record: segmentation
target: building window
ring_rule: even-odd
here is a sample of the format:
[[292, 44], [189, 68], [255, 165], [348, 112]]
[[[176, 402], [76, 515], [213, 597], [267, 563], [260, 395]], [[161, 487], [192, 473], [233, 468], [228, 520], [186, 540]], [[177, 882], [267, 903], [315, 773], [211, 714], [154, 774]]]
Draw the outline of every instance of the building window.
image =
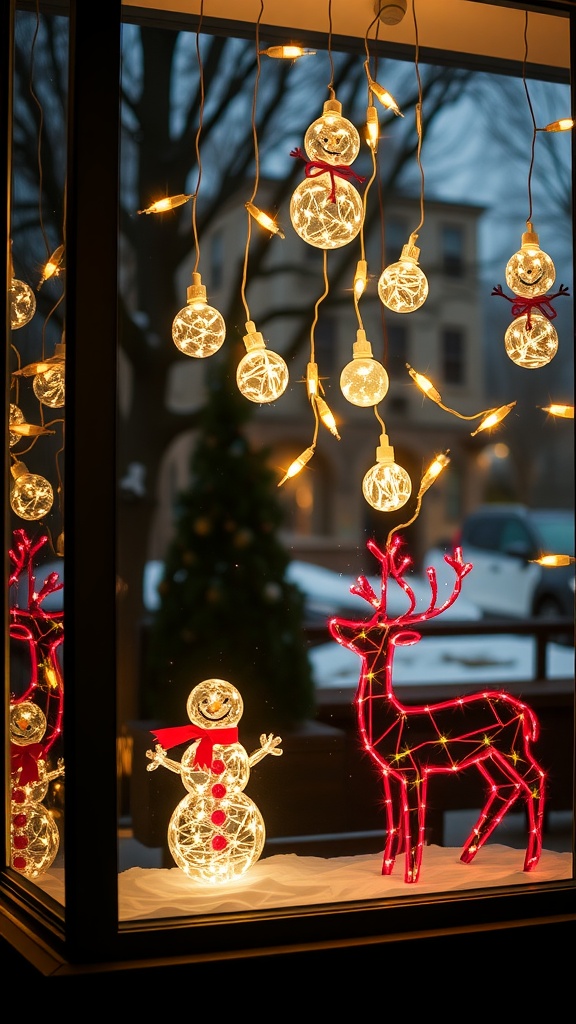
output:
[[443, 330], [441, 354], [442, 362], [442, 374], [444, 382], [448, 384], [463, 384], [465, 380], [464, 363], [464, 335], [462, 330], [458, 328], [447, 328]]
[[458, 225], [443, 225], [441, 231], [442, 268], [444, 275], [455, 278], [461, 278], [464, 274], [464, 231], [462, 227]]

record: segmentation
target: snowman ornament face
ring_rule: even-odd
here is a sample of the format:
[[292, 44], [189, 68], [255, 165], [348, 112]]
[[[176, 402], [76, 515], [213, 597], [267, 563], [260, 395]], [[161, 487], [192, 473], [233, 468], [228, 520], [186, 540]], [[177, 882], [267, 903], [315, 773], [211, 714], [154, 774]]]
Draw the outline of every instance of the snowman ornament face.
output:
[[[313, 246], [324, 250], [342, 247], [354, 239], [361, 229], [363, 218], [363, 204], [357, 189], [347, 178], [354, 175], [349, 166], [358, 156], [360, 148], [360, 137], [354, 125], [341, 115], [341, 105], [336, 99], [325, 102], [323, 115], [310, 125], [305, 134], [304, 147], [308, 160], [305, 180], [298, 185], [291, 198], [290, 215], [294, 229], [304, 241]], [[297, 149], [292, 155], [303, 155]]]
[[63, 761], [59, 759], [57, 769], [48, 772], [42, 742], [47, 724], [43, 711], [31, 701], [22, 701], [10, 705], [11, 770], [11, 862], [13, 869], [33, 880], [45, 873], [53, 863], [59, 848], [59, 832], [57, 824], [42, 803], [47, 794], [50, 782], [64, 773]]
[[[265, 842], [265, 826], [260, 810], [243, 791], [249, 779], [251, 767], [268, 754], [281, 755], [280, 737], [261, 735], [259, 748], [250, 756], [238, 741], [238, 725], [243, 712], [243, 701], [237, 689], [226, 680], [210, 679], [202, 682], [191, 691], [187, 701], [187, 710], [191, 725], [154, 732], [159, 742], [154, 749], [145, 753], [152, 763], [147, 766], [149, 772], [161, 765], [180, 775], [187, 793], [172, 813], [168, 828], [168, 846], [176, 865], [191, 879], [201, 883], [218, 884], [238, 879], [260, 856]], [[166, 746], [174, 745], [189, 738], [194, 739], [178, 762], [167, 757]]]

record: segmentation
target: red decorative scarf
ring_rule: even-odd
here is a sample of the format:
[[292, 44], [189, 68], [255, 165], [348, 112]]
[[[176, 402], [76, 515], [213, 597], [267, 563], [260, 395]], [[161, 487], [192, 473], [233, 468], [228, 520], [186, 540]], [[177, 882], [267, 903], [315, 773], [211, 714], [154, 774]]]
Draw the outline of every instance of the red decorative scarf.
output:
[[237, 727], [223, 728], [207, 728], [191, 725], [166, 728], [151, 732], [157, 740], [166, 750], [192, 739], [200, 738], [200, 742], [196, 750], [193, 763], [202, 768], [209, 769], [213, 759], [213, 744], [231, 744], [238, 741], [238, 731]]

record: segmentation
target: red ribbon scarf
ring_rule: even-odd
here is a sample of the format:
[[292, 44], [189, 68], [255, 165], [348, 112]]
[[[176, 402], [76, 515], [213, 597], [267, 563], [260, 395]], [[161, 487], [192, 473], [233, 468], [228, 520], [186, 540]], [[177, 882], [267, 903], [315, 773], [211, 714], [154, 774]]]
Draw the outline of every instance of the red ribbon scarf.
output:
[[17, 784], [23, 786], [29, 783], [38, 781], [39, 776], [38, 767], [38, 760], [42, 758], [44, 751], [43, 745], [40, 742], [23, 747], [16, 744], [11, 744], [11, 773], [14, 777], [20, 768], [21, 769]]
[[200, 738], [201, 741], [196, 750], [193, 763], [199, 767], [209, 769], [213, 759], [213, 744], [230, 744], [238, 741], [238, 729], [234, 727], [226, 728], [206, 728], [192, 725], [177, 727], [171, 727], [151, 732], [162, 746], [167, 749], [192, 739]]
[[306, 156], [299, 147], [291, 151], [290, 156], [294, 158], [299, 158], [305, 160], [305, 175], [307, 178], [314, 177], [326, 172], [330, 175], [331, 183], [331, 190], [329, 198], [331, 202], [336, 202], [336, 176], [340, 177], [349, 181], [353, 178], [362, 183], [365, 179], [354, 172], [348, 165], [342, 164], [330, 164], [324, 161], [307, 161]]

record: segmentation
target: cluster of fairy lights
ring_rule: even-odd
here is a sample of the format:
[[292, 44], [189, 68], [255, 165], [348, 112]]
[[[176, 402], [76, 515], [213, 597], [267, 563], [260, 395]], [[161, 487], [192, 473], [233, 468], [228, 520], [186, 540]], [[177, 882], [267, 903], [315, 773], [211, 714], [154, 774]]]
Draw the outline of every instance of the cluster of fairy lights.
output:
[[[359, 239], [360, 249], [352, 289], [358, 327], [351, 358], [340, 374], [340, 390], [349, 403], [372, 410], [380, 425], [375, 464], [366, 471], [362, 483], [363, 498], [377, 511], [396, 512], [413, 496], [412, 480], [405, 469], [399, 465], [378, 408], [389, 390], [389, 378], [384, 364], [375, 358], [364, 328], [359, 303], [369, 281], [364, 236], [368, 192], [377, 175], [377, 154], [381, 128], [375, 102], [397, 117], [404, 117], [396, 98], [373, 75], [368, 40], [372, 27], [380, 21], [380, 10], [365, 32], [365, 68], [368, 98], [363, 136], [372, 159], [372, 172], [368, 183], [352, 169], [361, 147], [360, 133], [344, 115], [334, 89], [334, 69], [331, 50], [332, 20], [330, 0], [328, 48], [331, 76], [321, 115], [307, 127], [302, 148], [292, 149], [290, 156], [304, 163], [304, 177], [294, 190], [290, 202], [290, 220], [295, 233], [309, 245], [323, 251], [324, 291], [316, 302], [310, 333], [310, 351], [304, 383], [314, 418], [314, 431], [309, 445], [288, 465], [277, 485], [282, 486], [299, 474], [314, 456], [321, 424], [339, 441], [338, 423], [329, 407], [315, 355], [314, 335], [321, 303], [329, 293], [328, 253]], [[253, 222], [280, 240], [286, 237], [274, 218], [258, 206], [259, 158], [255, 116], [262, 57], [293, 61], [316, 53], [293, 44], [259, 49], [259, 29], [264, 7], [262, 1], [256, 25], [257, 68], [252, 109], [252, 123], [256, 173], [252, 194], [245, 204], [248, 221], [241, 292], [246, 315], [245, 352], [237, 367], [236, 384], [245, 398], [259, 405], [275, 402], [286, 391], [290, 371], [282, 356], [269, 348], [251, 316], [246, 297], [250, 242]], [[521, 250], [512, 257], [506, 269], [506, 282], [514, 289], [513, 321], [505, 336], [506, 351], [521, 365], [533, 368], [549, 361], [557, 347], [557, 335], [550, 321], [556, 315], [550, 300], [568, 293], [563, 285], [555, 295], [545, 294], [555, 278], [552, 261], [538, 247], [538, 238], [529, 219]], [[161, 199], [139, 213], [161, 213], [192, 200], [196, 259], [185, 307], [174, 318], [172, 334], [175, 345], [186, 355], [204, 358], [220, 350], [227, 333], [222, 315], [207, 302], [198, 267], [200, 250], [195, 217], [196, 204], [201, 177], [200, 142], [204, 96], [200, 49], [197, 43], [201, 88], [201, 107], [196, 144], [199, 182], [195, 192]], [[416, 157], [421, 180], [419, 221], [410, 234], [397, 260], [383, 269], [376, 285], [382, 306], [396, 313], [411, 314], [420, 309], [428, 297], [429, 283], [419, 263], [420, 249], [416, 243], [424, 223], [424, 173], [421, 156], [423, 137], [423, 91], [420, 77], [418, 28], [414, 3], [415, 61], [418, 95], [415, 111], [417, 140]], [[471, 436], [498, 426], [516, 405], [515, 401], [467, 416], [445, 404], [431, 380], [408, 365], [411, 378], [422, 391], [443, 410], [463, 420], [478, 421]], [[435, 456], [425, 471], [416, 494], [416, 516], [424, 492], [450, 461], [446, 452]], [[545, 409], [551, 416], [573, 417], [573, 407], [552, 404]], [[567, 131], [574, 122], [567, 118], [533, 131]], [[203, 12], [201, 4], [198, 41]], [[504, 294], [499, 287], [492, 294]]]
[[[150, 761], [146, 769], [151, 772], [161, 766], [180, 776], [187, 793], [172, 812], [168, 827], [168, 845], [175, 863], [192, 881], [211, 884], [230, 882], [244, 874], [260, 857], [265, 841], [265, 824], [260, 810], [245, 792], [252, 768], [267, 755], [281, 756], [281, 737], [262, 733], [259, 747], [249, 755], [238, 739], [238, 727], [243, 711], [243, 701], [236, 687], [223, 679], [208, 679], [197, 685], [189, 694], [186, 709], [191, 724], [153, 731], [156, 745], [145, 753]], [[190, 741], [179, 761], [169, 758], [167, 750]]]
[[[427, 568], [432, 600], [424, 611], [416, 612], [416, 595], [404, 577], [412, 561], [401, 553], [401, 540], [394, 535], [383, 551], [371, 540], [367, 547], [382, 565], [380, 597], [364, 576], [350, 590], [371, 605], [371, 617], [365, 622], [334, 617], [328, 624], [334, 640], [361, 657], [361, 672], [356, 698], [357, 720], [363, 747], [378, 769], [382, 781], [385, 828], [382, 875], [391, 875], [397, 855], [404, 855], [404, 882], [413, 883], [419, 881], [425, 842], [428, 783], [435, 775], [456, 775], [477, 769], [484, 783], [486, 802], [462, 849], [461, 861], [469, 864], [517, 800], [524, 800], [528, 824], [524, 871], [532, 871], [538, 864], [542, 847], [546, 775], [531, 753], [540, 726], [532, 708], [506, 692], [487, 690], [434, 704], [404, 705], [394, 690], [392, 674], [395, 647], [419, 642], [418, 625], [435, 617], [452, 605], [460, 593], [462, 581], [473, 566], [463, 561], [461, 548], [444, 557], [456, 574], [451, 594], [439, 605], [435, 569]], [[409, 607], [405, 613], [391, 618], [386, 613], [387, 580], [394, 580], [403, 590]]]
[[11, 867], [32, 880], [39, 877], [51, 866], [58, 852], [60, 840], [58, 825], [43, 803], [50, 784], [64, 774], [63, 760], [59, 758], [54, 768], [49, 765], [50, 750], [61, 735], [63, 711], [63, 679], [58, 657], [59, 649], [64, 640], [63, 612], [48, 612], [43, 609], [43, 602], [63, 586], [55, 572], [50, 573], [41, 586], [37, 587], [34, 566], [36, 555], [49, 539], [44, 535], [32, 541], [22, 529], [14, 531], [12, 548], [9, 553], [12, 569], [9, 579], [9, 588], [18, 587], [18, 599], [11, 600], [9, 630], [12, 643], [17, 645], [29, 673], [29, 678], [21, 694], [11, 696], [10, 704], [11, 846]]

